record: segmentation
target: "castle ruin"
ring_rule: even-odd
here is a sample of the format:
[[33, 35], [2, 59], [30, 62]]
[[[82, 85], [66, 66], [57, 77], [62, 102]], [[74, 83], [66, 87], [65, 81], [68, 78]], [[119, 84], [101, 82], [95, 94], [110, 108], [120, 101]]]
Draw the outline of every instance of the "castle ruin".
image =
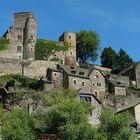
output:
[[2, 58], [19, 59], [27, 59], [31, 60], [35, 58], [35, 53], [36, 35], [36, 19], [31, 12], [21, 12], [19, 13], [15, 13], [14, 16], [14, 21], [13, 26], [9, 27], [9, 28], [3, 36], [3, 38], [11, 40], [10, 41], [10, 45], [9, 43], [8, 49], [4, 50], [0, 52], [0, 57]]

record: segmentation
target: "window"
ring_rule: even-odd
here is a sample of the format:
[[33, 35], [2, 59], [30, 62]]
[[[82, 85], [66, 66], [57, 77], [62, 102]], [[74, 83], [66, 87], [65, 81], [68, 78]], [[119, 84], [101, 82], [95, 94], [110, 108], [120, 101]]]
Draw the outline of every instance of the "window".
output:
[[101, 83], [97, 83], [97, 86], [100, 87], [101, 87]]
[[56, 76], [56, 73], [53, 74]]
[[93, 82], [93, 87], [95, 85]]
[[21, 56], [19, 56], [19, 59], [21, 59]]
[[72, 74], [76, 74], [76, 71], [74, 70], [71, 71]]
[[95, 78], [99, 79], [99, 75], [95, 75]]
[[21, 40], [22, 38], [22, 36], [20, 35], [18, 35], [18, 40]]
[[72, 52], [69, 53], [72, 55]]
[[22, 47], [21, 46], [17, 46], [17, 51], [18, 53], [22, 52]]
[[74, 80], [74, 85], [76, 85], [76, 80]]
[[80, 100], [91, 104], [91, 97], [85, 96], [80, 96]]
[[84, 72], [79, 72], [79, 75], [84, 75]]
[[33, 36], [31, 36], [31, 39], [33, 39]]
[[97, 98], [98, 93], [99, 92], [95, 91], [95, 95]]
[[85, 82], [82, 82], [82, 86], [86, 85], [85, 84]]
[[72, 43], [69, 43], [69, 45], [72, 45]]
[[[80, 99], [81, 101], [89, 103], [91, 106], [92, 99], [91, 101], [91, 97], [87, 96], [80, 96]], [[92, 111], [90, 111], [90, 116], [92, 116]]]
[[69, 39], [71, 39], [71, 35], [69, 35]]

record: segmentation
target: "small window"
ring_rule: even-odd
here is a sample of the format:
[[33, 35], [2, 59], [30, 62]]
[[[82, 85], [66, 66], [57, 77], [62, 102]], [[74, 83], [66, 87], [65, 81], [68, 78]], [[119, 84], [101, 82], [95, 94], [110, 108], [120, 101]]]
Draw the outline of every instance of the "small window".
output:
[[69, 35], [69, 39], [71, 39], [71, 35]]
[[72, 52], [69, 53], [72, 55]]
[[20, 35], [18, 35], [18, 40], [21, 40], [22, 38], [22, 36]]
[[69, 43], [69, 45], [72, 45], [72, 43]]
[[95, 84], [96, 83], [91, 84], [94, 86]]
[[56, 76], [56, 73], [53, 74]]
[[99, 75], [95, 75], [95, 78], [98, 79], [99, 79]]
[[95, 95], [97, 98], [98, 93], [99, 92], [95, 91]]
[[31, 51], [33, 51], [33, 48], [31, 48]]
[[82, 86], [86, 85], [85, 84], [85, 82], [82, 82]]
[[97, 83], [97, 86], [100, 87], [101, 87], [101, 83]]
[[18, 53], [22, 52], [22, 47], [21, 46], [17, 46], [17, 51]]
[[19, 59], [21, 59], [21, 56], [19, 56]]
[[31, 36], [31, 39], [33, 39], [33, 36]]
[[74, 80], [74, 85], [76, 85], [76, 80]]
[[84, 72], [79, 72], [79, 75], [84, 75]]
[[71, 71], [72, 74], [76, 74], [76, 71], [74, 70]]

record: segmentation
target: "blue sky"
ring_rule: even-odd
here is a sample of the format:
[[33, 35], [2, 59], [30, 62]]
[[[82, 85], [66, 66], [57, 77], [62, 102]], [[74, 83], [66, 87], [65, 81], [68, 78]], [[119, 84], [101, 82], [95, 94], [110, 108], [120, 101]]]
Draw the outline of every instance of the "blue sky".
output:
[[[136, 61], [140, 61], [140, 7], [139, 9], [140, 4], [140, 0], [82, 0], [0, 0], [0, 36], [2, 36], [7, 29], [12, 23], [13, 13], [16, 12], [28, 11], [32, 11], [37, 18], [37, 37], [40, 38], [50, 39], [54, 40], [58, 40], [58, 37], [65, 31], [70, 31], [91, 30], [95, 30], [99, 35], [101, 39], [100, 47], [101, 47], [99, 54], [103, 48], [110, 46], [117, 51], [121, 48], [125, 49], [128, 54]], [[99, 58], [96, 63], [100, 64], [99, 63]]]

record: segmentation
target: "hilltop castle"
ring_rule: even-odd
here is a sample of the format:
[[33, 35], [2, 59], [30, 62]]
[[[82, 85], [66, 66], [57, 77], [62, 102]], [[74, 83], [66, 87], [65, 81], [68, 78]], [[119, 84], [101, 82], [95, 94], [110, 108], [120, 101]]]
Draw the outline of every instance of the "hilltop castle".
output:
[[[31, 13], [33, 12], [21, 12], [19, 13], [15, 13], [14, 16], [14, 21], [13, 26], [9, 27], [9, 28], [3, 36], [3, 38], [9, 39], [10, 41], [10, 43], [7, 49], [0, 52], [0, 58], [21, 59], [34, 60], [35, 58], [35, 53], [36, 35], [36, 17]], [[63, 43], [66, 42], [72, 47], [66, 51], [62, 51], [56, 52], [52, 55], [51, 55], [49, 59], [53, 58], [51, 57], [59, 58], [62, 60], [62, 64], [71, 65], [75, 65], [76, 61], [76, 33], [72, 32], [64, 32], [59, 38], [59, 42], [57, 43], [61, 46], [65, 44]]]
[[23, 59], [34, 59], [35, 57], [35, 52], [36, 34], [36, 19], [31, 12], [23, 12], [19, 13], [15, 13], [14, 16], [14, 21], [13, 26], [10, 27], [2, 37], [10, 40], [10, 45], [9, 43], [8, 49], [5, 50], [0, 52], [0, 57], [3, 58]]

